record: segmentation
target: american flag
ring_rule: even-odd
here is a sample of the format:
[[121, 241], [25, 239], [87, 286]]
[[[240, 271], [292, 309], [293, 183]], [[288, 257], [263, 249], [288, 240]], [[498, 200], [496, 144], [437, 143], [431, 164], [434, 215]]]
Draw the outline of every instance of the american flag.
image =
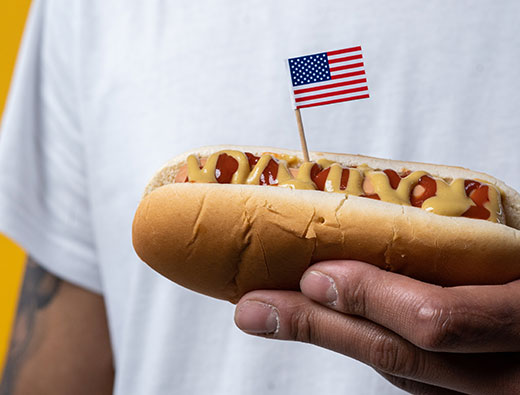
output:
[[298, 109], [360, 99], [369, 98], [368, 88], [365, 74], [361, 46], [287, 59], [291, 76], [294, 108]]

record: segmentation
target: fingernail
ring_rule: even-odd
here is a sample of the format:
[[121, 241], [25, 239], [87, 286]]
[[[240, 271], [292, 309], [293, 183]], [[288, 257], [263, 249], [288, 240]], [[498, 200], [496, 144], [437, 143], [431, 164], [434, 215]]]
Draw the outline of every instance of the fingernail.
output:
[[275, 334], [279, 328], [279, 317], [278, 310], [273, 306], [261, 302], [253, 301], [247, 301], [239, 306], [235, 315], [235, 322], [240, 329], [246, 332], [254, 334]]
[[314, 300], [318, 302], [331, 305], [335, 305], [337, 301], [338, 295], [337, 289], [334, 280], [330, 277], [318, 271], [311, 271], [302, 278], [300, 285], [302, 293]]

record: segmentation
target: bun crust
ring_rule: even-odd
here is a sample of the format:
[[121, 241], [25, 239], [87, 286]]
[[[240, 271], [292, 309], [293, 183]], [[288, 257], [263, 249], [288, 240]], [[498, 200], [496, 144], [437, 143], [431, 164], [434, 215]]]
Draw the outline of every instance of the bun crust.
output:
[[[429, 213], [419, 208], [340, 194], [250, 185], [170, 183], [190, 152], [170, 162], [158, 172], [149, 185], [135, 215], [133, 227], [133, 241], [136, 252], [151, 267], [174, 282], [198, 292], [236, 303], [244, 293], [256, 289], [278, 289], [297, 290], [302, 273], [314, 262], [330, 259], [358, 259], [423, 281], [445, 286], [477, 284], [501, 284], [520, 278], [520, 239], [518, 205], [518, 194], [503, 183], [487, 175], [459, 168], [423, 164], [382, 160], [361, 156], [311, 153], [311, 160], [317, 160], [319, 155], [346, 165], [366, 163], [373, 168], [424, 170], [436, 176], [478, 178], [497, 185], [506, 195], [504, 200], [509, 203], [506, 214], [509, 226], [461, 217], [446, 217]], [[253, 147], [231, 147], [257, 154], [263, 152], [298, 154], [294, 151]], [[225, 146], [196, 151], [202, 157], [230, 146]]]

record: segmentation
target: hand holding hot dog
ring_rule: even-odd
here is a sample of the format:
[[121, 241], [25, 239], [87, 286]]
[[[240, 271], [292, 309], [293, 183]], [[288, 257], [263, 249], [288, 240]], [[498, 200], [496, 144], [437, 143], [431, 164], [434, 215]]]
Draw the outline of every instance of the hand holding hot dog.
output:
[[520, 281], [491, 286], [467, 286], [444, 288], [428, 284], [363, 263], [354, 261], [331, 261], [316, 264], [306, 271], [301, 281], [302, 293], [285, 291], [254, 291], [244, 296], [237, 305], [235, 321], [243, 331], [271, 338], [302, 341], [321, 346], [357, 359], [373, 367], [392, 383], [412, 393], [445, 393], [447, 389], [466, 393], [503, 394], [520, 393]]
[[391, 381], [413, 392], [439, 392], [442, 388], [468, 392], [519, 392], [520, 370], [520, 308], [516, 307], [520, 292], [520, 279], [520, 194], [492, 176], [455, 167], [379, 159], [354, 155], [311, 153], [316, 162], [304, 162], [295, 151], [254, 147], [210, 147], [183, 154], [165, 165], [151, 180], [134, 218], [133, 241], [137, 254], [158, 272], [181, 285], [207, 295], [239, 303], [235, 322], [244, 330], [274, 338], [306, 341], [349, 355], [374, 367]]

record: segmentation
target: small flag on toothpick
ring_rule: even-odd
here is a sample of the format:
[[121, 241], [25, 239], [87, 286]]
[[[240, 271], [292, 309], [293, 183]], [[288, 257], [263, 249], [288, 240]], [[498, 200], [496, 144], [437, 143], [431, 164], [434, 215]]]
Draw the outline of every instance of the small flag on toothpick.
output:
[[287, 59], [287, 63], [292, 83], [292, 97], [305, 161], [309, 161], [308, 151], [303, 126], [300, 109], [305, 108], [348, 101], [369, 98], [367, 81], [365, 73], [361, 46], [348, 48]]
[[365, 73], [361, 46], [349, 48], [315, 54], [288, 59], [288, 65], [291, 77], [294, 108], [303, 108], [336, 103], [360, 99], [369, 98], [368, 88]]

